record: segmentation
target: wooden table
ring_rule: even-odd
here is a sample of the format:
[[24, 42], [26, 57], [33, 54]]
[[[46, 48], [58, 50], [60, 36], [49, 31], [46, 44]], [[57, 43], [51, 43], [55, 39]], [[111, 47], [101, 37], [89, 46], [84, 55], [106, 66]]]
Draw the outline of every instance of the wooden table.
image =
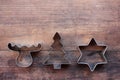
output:
[[[120, 78], [120, 0], [0, 0], [0, 62], [0, 80], [119, 80]], [[90, 72], [89, 68], [87, 66], [79, 65], [76, 62], [80, 54], [77, 48], [79, 45], [88, 44], [91, 39], [91, 38], [95, 38], [99, 45], [100, 44], [104, 44], [108, 45], [108, 48], [105, 56], [106, 56], [108, 60], [108, 64], [100, 66], [101, 65], [97, 66], [94, 72]], [[48, 50], [53, 42], [53, 37], [56, 32], [59, 32], [61, 36], [65, 51], [67, 52], [70, 57], [70, 61], [73, 63], [69, 66], [62, 66], [62, 70], [54, 70], [53, 67], [49, 66], [44, 66], [42, 63], [49, 52]], [[15, 60], [18, 55], [18, 52], [16, 52], [9, 50], [7, 46], [9, 42], [13, 42], [17, 44], [26, 45], [31, 45], [39, 43], [41, 43], [42, 47], [42, 51], [38, 53], [32, 53], [34, 61], [31, 67], [25, 68], [17, 67], [15, 63]]]

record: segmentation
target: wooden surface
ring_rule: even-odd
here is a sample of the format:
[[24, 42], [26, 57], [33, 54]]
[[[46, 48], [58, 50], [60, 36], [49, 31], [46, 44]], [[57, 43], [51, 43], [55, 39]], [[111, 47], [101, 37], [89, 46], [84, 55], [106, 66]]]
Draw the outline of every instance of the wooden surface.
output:
[[[0, 0], [0, 62], [0, 80], [119, 80], [120, 78], [120, 0]], [[89, 68], [87, 66], [81, 65], [77, 65], [76, 61], [80, 55], [79, 50], [78, 52], [77, 46], [85, 44], [88, 44], [91, 38], [95, 38], [99, 45], [100, 44], [104, 44], [108, 45], [108, 49], [105, 56], [106, 56], [108, 60], [108, 64], [100, 66], [97, 66], [95, 71], [94, 72], [90, 72]], [[55, 70], [50, 66], [44, 66], [42, 63], [48, 54], [49, 53], [48, 51], [50, 47], [53, 42], [53, 37], [56, 32], [59, 32], [61, 36], [65, 51], [67, 52], [70, 57], [69, 58], [72, 63], [70, 66], [62, 66], [62, 70]], [[17, 44], [26, 45], [31, 45], [39, 43], [41, 43], [42, 47], [42, 51], [38, 53], [33, 53], [33, 55], [34, 61], [32, 66], [28, 68], [21, 68], [16, 66], [15, 64], [15, 60], [18, 55], [18, 52], [16, 52], [9, 50], [7, 46], [9, 42], [13, 42]]]

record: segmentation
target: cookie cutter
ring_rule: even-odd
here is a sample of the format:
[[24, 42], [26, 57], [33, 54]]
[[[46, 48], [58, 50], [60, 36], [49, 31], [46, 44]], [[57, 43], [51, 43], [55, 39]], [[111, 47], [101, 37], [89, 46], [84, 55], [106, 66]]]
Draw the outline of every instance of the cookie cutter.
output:
[[61, 38], [58, 32], [57, 31], [53, 38], [54, 42], [51, 46], [50, 51], [48, 56], [49, 57], [45, 59], [43, 63], [45, 65], [53, 65], [53, 68], [56, 69], [61, 69], [62, 64], [63, 65], [67, 65], [72, 63], [66, 58], [66, 53], [64, 49], [63, 50], [63, 46], [61, 42], [60, 43]]
[[36, 46], [32, 45], [31, 47], [23, 46], [19, 47], [21, 46], [15, 45], [13, 46], [10, 42], [8, 45], [8, 48], [14, 51], [18, 51], [19, 53], [19, 54], [16, 60], [16, 65], [20, 67], [28, 67], [33, 63], [33, 59], [31, 55], [31, 52], [37, 52], [41, 50], [41, 44], [39, 44]]
[[81, 54], [81, 55], [78, 59], [77, 63], [80, 64], [84, 64], [88, 65], [88, 66], [92, 72], [94, 71], [97, 65], [102, 64], [107, 64], [108, 63], [106, 57], [105, 58], [105, 53], [107, 49], [107, 46], [105, 45], [98, 45], [94, 38], [92, 38], [88, 45], [85, 45], [79, 46], [79, 51]]

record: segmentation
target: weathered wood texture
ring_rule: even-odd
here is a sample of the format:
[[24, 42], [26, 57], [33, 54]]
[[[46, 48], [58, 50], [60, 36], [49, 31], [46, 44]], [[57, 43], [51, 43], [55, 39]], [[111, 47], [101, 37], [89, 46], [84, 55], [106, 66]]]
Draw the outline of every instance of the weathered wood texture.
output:
[[[120, 0], [0, 0], [0, 62], [0, 80], [119, 80], [120, 78]], [[79, 65], [76, 64], [76, 61], [80, 55], [76, 47], [80, 45], [87, 44], [88, 44], [91, 38], [93, 38], [93, 37], [97, 40], [98, 44], [104, 44], [108, 45], [108, 50], [106, 54], [109, 63], [105, 65], [99, 66], [98, 66], [94, 72], [90, 72], [87, 66]], [[62, 70], [53, 70], [52, 67], [42, 65], [42, 62], [47, 55], [50, 47], [53, 42], [52, 36], [53, 37], [55, 33], [55, 32], [59, 32], [62, 38], [62, 42], [66, 51], [67, 51], [69, 56], [72, 56], [69, 58], [72, 62], [72, 65], [68, 66], [62, 66]], [[17, 57], [18, 53], [12, 51], [7, 48], [7, 44], [10, 42], [13, 42], [17, 44], [27, 45], [29, 44], [30, 45], [34, 44], [41, 43], [44, 51], [42, 51], [39, 53], [33, 53], [34, 55], [33, 54], [34, 61], [32, 66], [28, 68], [20, 68], [15, 65], [15, 57]]]

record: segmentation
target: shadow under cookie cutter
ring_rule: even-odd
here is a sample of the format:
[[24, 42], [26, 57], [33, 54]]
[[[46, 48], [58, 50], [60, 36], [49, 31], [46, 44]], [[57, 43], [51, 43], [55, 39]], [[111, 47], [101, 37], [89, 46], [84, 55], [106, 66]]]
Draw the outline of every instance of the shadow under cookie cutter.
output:
[[80, 64], [84, 64], [88, 65], [88, 66], [92, 72], [93, 71], [94, 71], [97, 65], [102, 64], [107, 64], [108, 63], [106, 58], [105, 55], [104, 55], [107, 49], [107, 46], [105, 45], [98, 45], [94, 38], [92, 38], [88, 45], [85, 45], [79, 46], [79, 51], [81, 54], [81, 55], [78, 60], [77, 63]]
[[66, 54], [63, 48], [63, 46], [61, 42], [60, 43], [61, 38], [58, 32], [57, 31], [53, 38], [54, 42], [51, 46], [50, 52], [48, 58], [45, 59], [43, 63], [45, 65], [53, 65], [53, 68], [56, 69], [61, 69], [61, 65], [71, 64], [69, 60], [66, 58]]
[[30, 47], [24, 46], [19, 47], [16, 45], [12, 46], [12, 45], [10, 42], [8, 45], [8, 48], [14, 51], [18, 51], [19, 53], [19, 54], [16, 60], [16, 64], [20, 67], [28, 67], [32, 64], [33, 60], [32, 55], [31, 57], [31, 52], [37, 52], [41, 50], [41, 44], [39, 44], [36, 46], [34, 46], [34, 45]]

